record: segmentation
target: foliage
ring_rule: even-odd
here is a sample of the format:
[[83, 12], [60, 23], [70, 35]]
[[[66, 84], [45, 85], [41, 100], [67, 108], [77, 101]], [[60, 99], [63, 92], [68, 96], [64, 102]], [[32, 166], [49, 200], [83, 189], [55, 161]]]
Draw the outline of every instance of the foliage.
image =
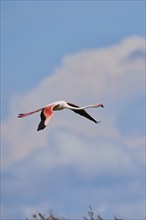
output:
[[[51, 210], [49, 213], [49, 215], [47, 217], [41, 213], [39, 213], [39, 212], [32, 215], [33, 219], [36, 220], [68, 220], [68, 219], [60, 217], [59, 217]], [[107, 219], [102, 218], [100, 215], [97, 215], [95, 216], [94, 212], [91, 206], [89, 206], [89, 211], [88, 209], [87, 217], [83, 217], [83, 220], [109, 220]], [[114, 216], [113, 220], [123, 220], [119, 218], [118, 218], [115, 216]], [[110, 220], [112, 220], [111, 218]]]
[[[94, 212], [91, 206], [89, 206], [88, 217], [84, 217], [84, 220], [107, 220], [103, 218], [99, 215], [95, 216], [94, 213]], [[115, 216], [113, 220], [121, 220], [123, 219], [118, 218]], [[110, 220], [112, 220], [111, 218]]]

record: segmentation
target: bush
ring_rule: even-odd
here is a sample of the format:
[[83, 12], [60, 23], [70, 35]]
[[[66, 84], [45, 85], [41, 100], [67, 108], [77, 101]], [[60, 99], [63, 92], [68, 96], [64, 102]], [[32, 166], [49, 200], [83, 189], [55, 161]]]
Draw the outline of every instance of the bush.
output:
[[[68, 219], [61, 217], [59, 217], [51, 210], [48, 215], [47, 217], [41, 213], [39, 213], [39, 212], [32, 215], [33, 219], [36, 220], [70, 220], [72, 219]], [[83, 220], [109, 220], [107, 219], [102, 218], [100, 215], [97, 215], [95, 216], [94, 212], [91, 206], [89, 206], [89, 211], [88, 209], [87, 217], [83, 217]], [[114, 215], [113, 220], [123, 220], [119, 218], [118, 218], [115, 216]], [[112, 220], [111, 218], [110, 220]]]

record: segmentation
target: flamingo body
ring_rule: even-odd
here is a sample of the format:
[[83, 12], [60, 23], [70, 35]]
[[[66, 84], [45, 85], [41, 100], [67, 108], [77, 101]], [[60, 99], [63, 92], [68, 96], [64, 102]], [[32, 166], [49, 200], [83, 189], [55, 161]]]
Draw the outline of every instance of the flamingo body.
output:
[[24, 114], [22, 113], [17, 116], [18, 118], [22, 118], [38, 112], [41, 111], [40, 118], [41, 116], [41, 120], [38, 126], [37, 131], [44, 129], [48, 124], [50, 120], [53, 115], [54, 111], [61, 110], [63, 110], [65, 108], [69, 109], [82, 116], [83, 116], [96, 123], [100, 123], [100, 121], [97, 121], [88, 114], [85, 110], [86, 108], [90, 108], [105, 107], [101, 104], [95, 104], [82, 107], [80, 107], [71, 103], [68, 103], [64, 101], [56, 101], [56, 102], [49, 104], [48, 105], [44, 107], [31, 112], [25, 113]]

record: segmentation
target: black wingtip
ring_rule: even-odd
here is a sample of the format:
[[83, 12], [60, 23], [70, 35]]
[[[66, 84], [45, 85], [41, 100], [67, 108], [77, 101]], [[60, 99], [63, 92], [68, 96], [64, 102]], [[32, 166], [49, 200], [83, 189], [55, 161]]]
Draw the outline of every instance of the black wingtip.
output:
[[47, 126], [45, 126], [43, 121], [41, 121], [38, 126], [37, 131], [42, 130], [46, 127]]

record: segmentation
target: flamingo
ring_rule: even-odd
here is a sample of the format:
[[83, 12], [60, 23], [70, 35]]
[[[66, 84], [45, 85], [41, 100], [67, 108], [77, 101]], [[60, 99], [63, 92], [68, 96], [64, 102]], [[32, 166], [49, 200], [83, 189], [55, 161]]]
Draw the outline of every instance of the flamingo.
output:
[[65, 109], [65, 108], [69, 109], [82, 116], [83, 116], [96, 123], [100, 123], [102, 121], [97, 121], [90, 116], [85, 110], [85, 109], [90, 108], [104, 107], [103, 104], [99, 104], [99, 103], [82, 107], [80, 107], [74, 104], [65, 102], [66, 101], [57, 101], [52, 103], [51, 103], [42, 108], [36, 110], [31, 112], [26, 113], [22, 113], [17, 116], [18, 118], [22, 118], [38, 112], [41, 111], [40, 118], [41, 116], [41, 120], [38, 126], [37, 131], [42, 130], [47, 126], [50, 120], [53, 115], [54, 111], [61, 110]]

